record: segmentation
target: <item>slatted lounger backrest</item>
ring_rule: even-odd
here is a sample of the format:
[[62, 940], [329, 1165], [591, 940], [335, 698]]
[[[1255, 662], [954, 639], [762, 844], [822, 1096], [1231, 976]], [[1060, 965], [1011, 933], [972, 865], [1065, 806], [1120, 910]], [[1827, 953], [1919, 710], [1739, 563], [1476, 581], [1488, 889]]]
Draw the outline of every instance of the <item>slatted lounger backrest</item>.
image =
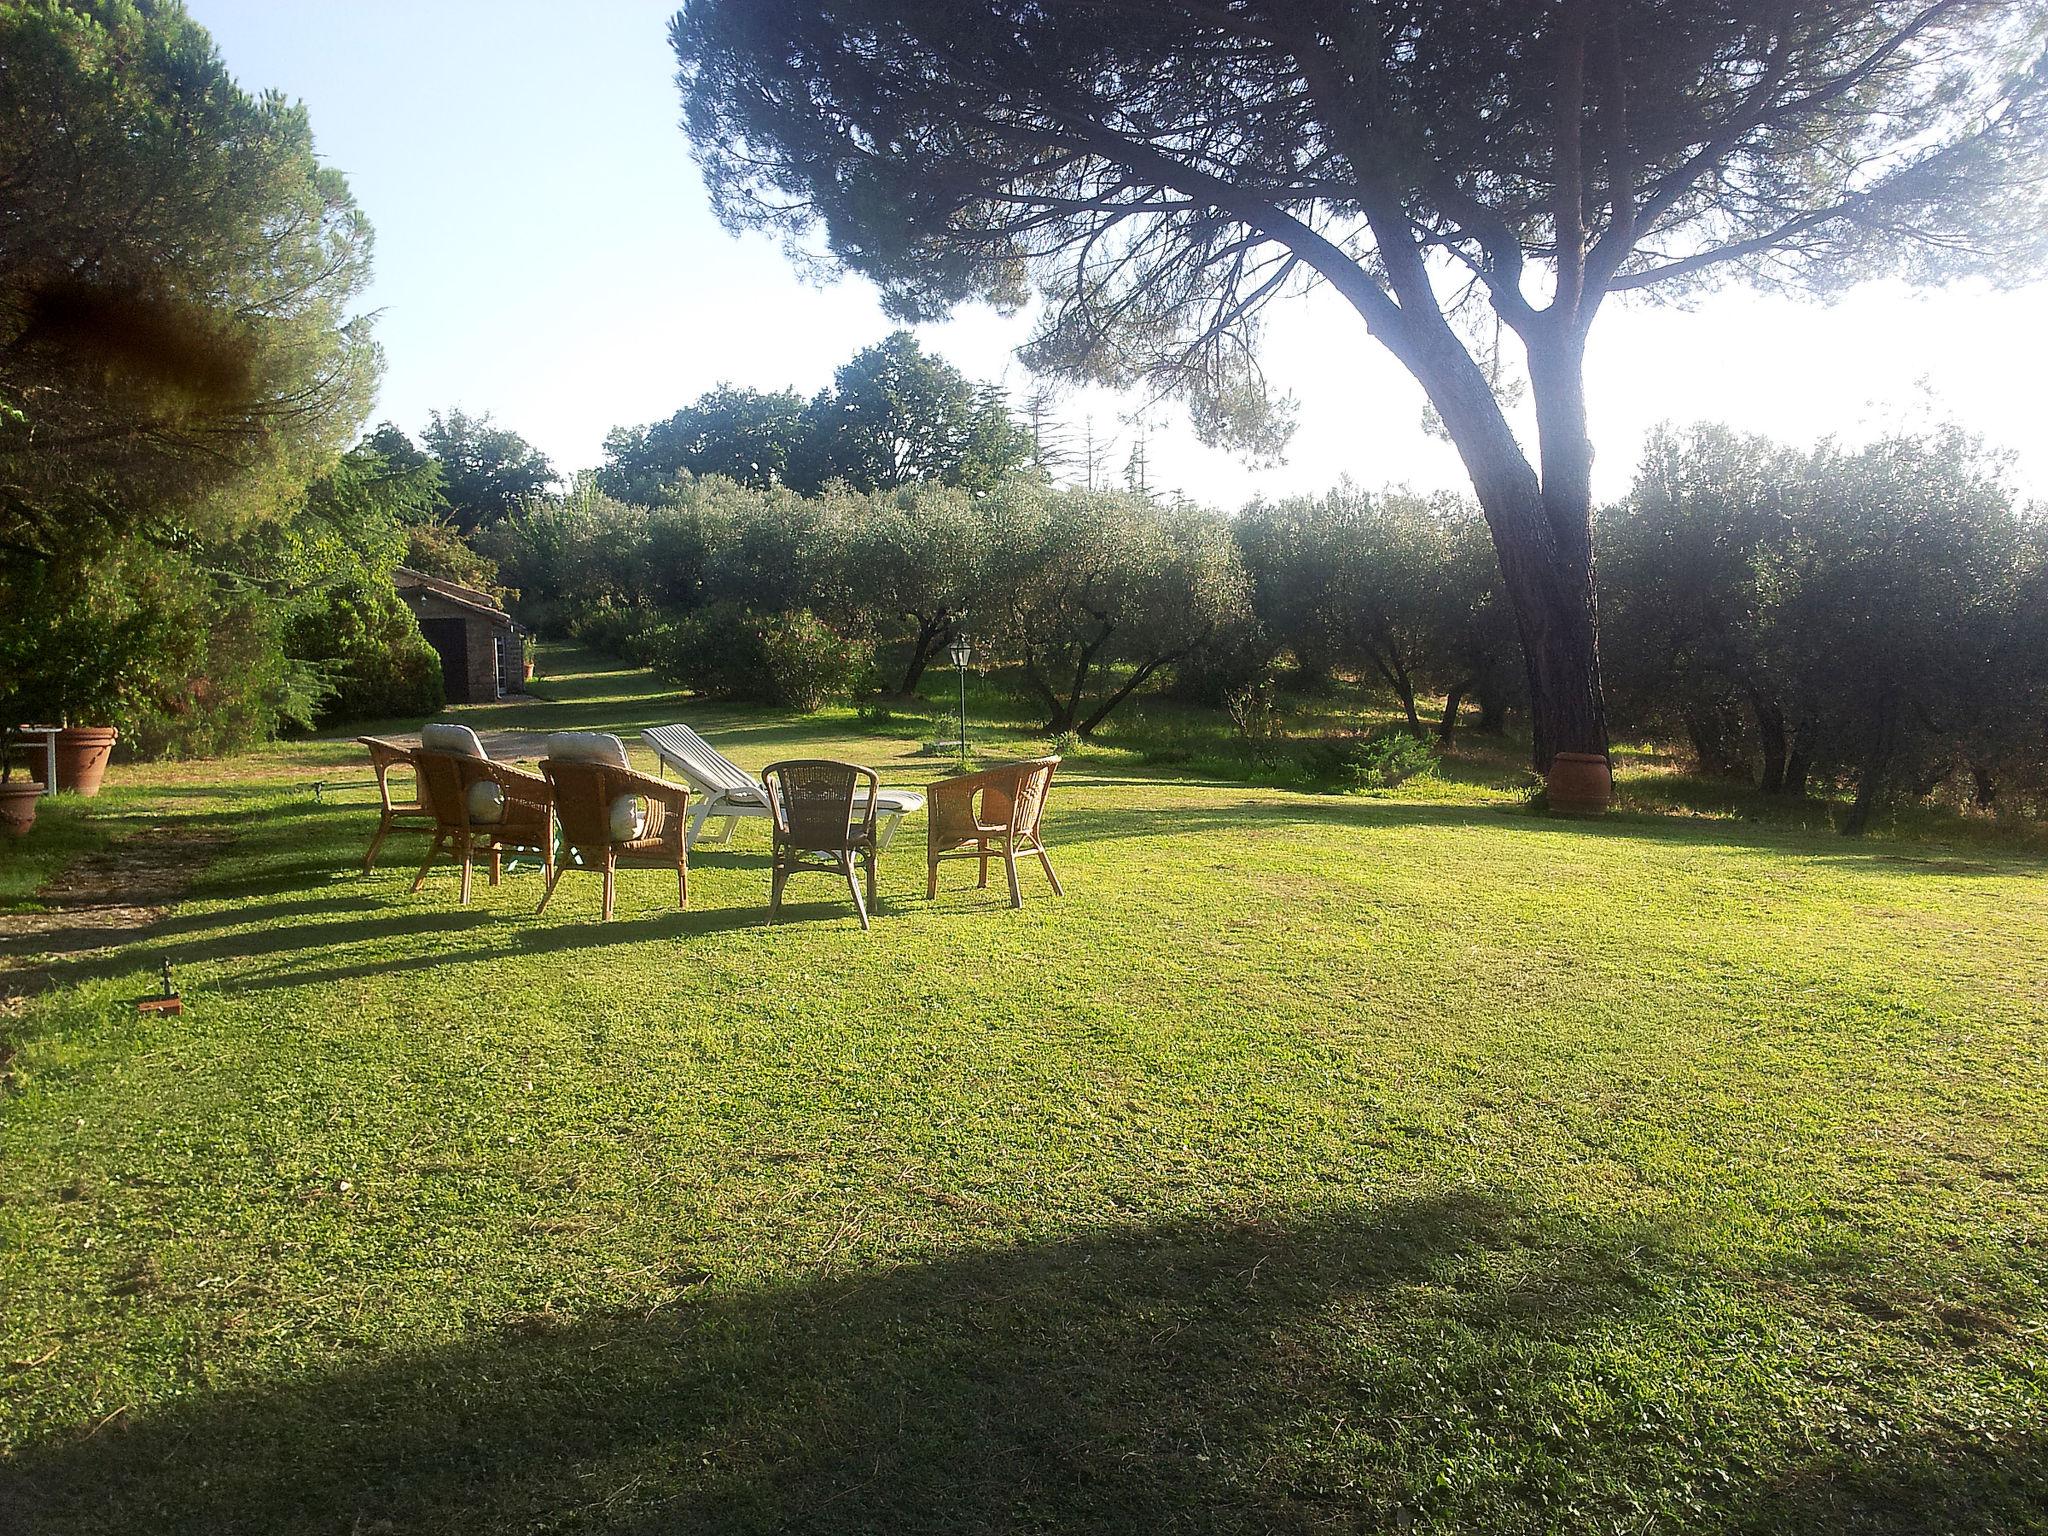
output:
[[753, 777], [729, 761], [690, 727], [679, 724], [643, 730], [642, 736], [658, 754], [696, 787], [706, 792], [741, 790], [758, 792], [758, 783]]

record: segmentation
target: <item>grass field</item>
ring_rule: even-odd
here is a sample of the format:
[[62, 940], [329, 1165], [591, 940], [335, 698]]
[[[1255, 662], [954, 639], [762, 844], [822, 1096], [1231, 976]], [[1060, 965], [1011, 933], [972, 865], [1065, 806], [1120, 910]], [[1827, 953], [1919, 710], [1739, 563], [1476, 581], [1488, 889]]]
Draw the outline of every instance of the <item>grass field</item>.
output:
[[[311, 779], [360, 776], [346, 744], [309, 741], [224, 763], [134, 767], [63, 835], [77, 848], [153, 825], [228, 838], [179, 909], [114, 951], [53, 934], [50, 989], [0, 1025], [0, 1531], [2015, 1531], [2048, 1528], [2048, 892], [2039, 853], [1972, 840], [1860, 841], [1724, 817], [1630, 812], [1587, 826], [1535, 818], [1485, 776], [1412, 782], [1391, 798], [1311, 796], [1148, 769], [1107, 749], [1063, 768], [1046, 828], [1067, 897], [1028, 871], [1021, 913], [954, 864], [926, 903], [919, 819], [883, 863], [883, 912], [868, 935], [827, 880], [794, 886], [783, 924], [765, 927], [766, 833], [694, 861], [687, 914], [657, 872], [622, 875], [621, 918], [598, 924], [596, 879], [570, 877], [543, 919], [529, 872], [457, 908], [449, 873], [409, 896], [405, 841], [373, 877], [351, 871], [369, 830], [362, 801], [314, 803]], [[633, 727], [686, 714], [750, 767], [796, 749], [865, 758], [898, 785], [935, 776], [903, 730], [682, 705], [636, 674], [578, 662], [554, 702], [464, 712], [484, 725]], [[158, 957], [171, 959], [189, 1000], [182, 1018], [137, 1020]], [[31, 885], [23, 850], [0, 854], [1, 891], [18, 902]]]

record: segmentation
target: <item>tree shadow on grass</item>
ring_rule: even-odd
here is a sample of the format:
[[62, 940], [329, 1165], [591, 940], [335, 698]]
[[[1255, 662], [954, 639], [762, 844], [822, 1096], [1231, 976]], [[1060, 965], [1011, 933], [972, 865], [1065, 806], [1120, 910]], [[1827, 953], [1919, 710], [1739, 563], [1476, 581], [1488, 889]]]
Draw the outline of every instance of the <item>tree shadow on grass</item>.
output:
[[1520, 807], [1483, 807], [1430, 802], [1346, 799], [1326, 803], [1249, 799], [1219, 807], [1050, 807], [1044, 826], [1049, 846], [1146, 838], [1197, 837], [1227, 848], [1232, 837], [1248, 832], [1335, 831], [1361, 835], [1396, 829], [1437, 827], [1482, 830], [1518, 835], [1546, 834], [1598, 842], [1643, 842], [1678, 848], [1743, 848], [1802, 858], [1807, 862], [1890, 875], [2006, 876], [2040, 871], [2042, 860], [2021, 852], [1958, 856], [1927, 850], [1908, 851], [1887, 842], [1849, 843], [1837, 838], [1707, 818], [1622, 813], [1595, 820], [1574, 820], [1536, 815]]
[[[1145, 1531], [1518, 1530], [1616, 1528], [1663, 1506], [1675, 1513], [1716, 1469], [1711, 1420], [1640, 1422], [1658, 1386], [1592, 1388], [1598, 1359], [1568, 1347], [1579, 1337], [1654, 1323], [1662, 1303], [1644, 1274], [1639, 1232], [1546, 1236], [1543, 1284], [1490, 1285], [1479, 1276], [1538, 1237], [1529, 1217], [1479, 1194], [1443, 1192], [1272, 1220], [1214, 1219], [1114, 1228], [840, 1277], [829, 1274], [729, 1293], [678, 1251], [665, 1303], [582, 1318], [532, 1314], [490, 1320], [453, 1342], [355, 1367], [176, 1400], [133, 1419], [24, 1447], [0, 1468], [0, 1525], [11, 1532], [464, 1531]], [[1934, 1512], [1958, 1529], [2000, 1529], [2040, 1486], [2039, 1444], [2022, 1461], [1967, 1445], [1932, 1446], [1883, 1468], [1814, 1459], [1788, 1431], [1780, 1476], [1739, 1482], [1699, 1526], [1781, 1532], [1921, 1532]], [[1609, 1432], [1555, 1449], [1542, 1419], [1622, 1392]]]

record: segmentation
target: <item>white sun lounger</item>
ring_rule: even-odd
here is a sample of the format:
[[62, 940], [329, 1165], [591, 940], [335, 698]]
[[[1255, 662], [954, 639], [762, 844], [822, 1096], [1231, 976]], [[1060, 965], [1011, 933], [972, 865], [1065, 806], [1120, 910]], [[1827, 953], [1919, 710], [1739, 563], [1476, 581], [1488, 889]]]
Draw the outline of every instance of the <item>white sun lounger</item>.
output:
[[[677, 724], [642, 730], [642, 736], [656, 756], [664, 775], [672, 769], [696, 796], [686, 835], [686, 848], [696, 848], [710, 821], [723, 824], [705, 847], [727, 847], [740, 818], [769, 819], [770, 812], [759, 781], [726, 758], [690, 726]], [[886, 851], [903, 816], [924, 808], [924, 796], [911, 790], [881, 788], [876, 799], [878, 850]]]

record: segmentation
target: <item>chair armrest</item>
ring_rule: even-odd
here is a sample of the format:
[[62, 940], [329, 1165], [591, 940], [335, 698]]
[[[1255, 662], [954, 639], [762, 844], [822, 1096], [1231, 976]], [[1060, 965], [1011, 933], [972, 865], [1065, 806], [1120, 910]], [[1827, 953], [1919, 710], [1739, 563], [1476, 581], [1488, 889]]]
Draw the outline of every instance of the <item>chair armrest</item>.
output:
[[496, 783], [508, 802], [517, 802], [537, 808], [553, 809], [552, 787], [542, 775], [495, 761], [472, 759], [475, 773]]
[[381, 774], [393, 766], [410, 766], [412, 759], [411, 749], [389, 740], [372, 736], [356, 737], [357, 743], [367, 749], [373, 769]]

